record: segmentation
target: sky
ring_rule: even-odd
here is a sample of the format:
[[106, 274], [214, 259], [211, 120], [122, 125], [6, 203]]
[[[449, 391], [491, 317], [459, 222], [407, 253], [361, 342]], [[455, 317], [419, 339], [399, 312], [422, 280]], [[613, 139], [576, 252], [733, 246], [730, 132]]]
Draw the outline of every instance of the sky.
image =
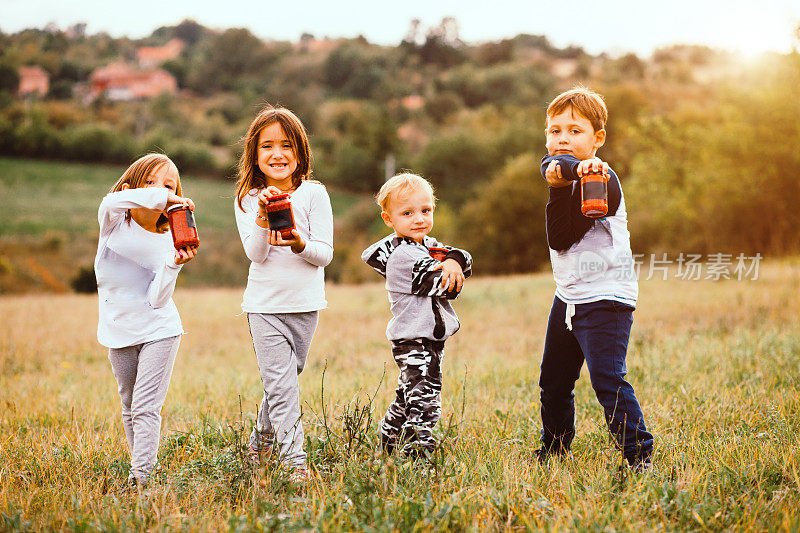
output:
[[544, 35], [557, 47], [580, 46], [590, 53], [620, 55], [631, 52], [646, 58], [657, 48], [674, 44], [700, 44], [752, 56], [765, 51], [789, 52], [799, 44], [794, 32], [800, 25], [800, 0], [596, 0], [543, 1], [539, 0], [368, 0], [325, 0], [278, 2], [243, 0], [208, 2], [201, 0], [137, 0], [131, 3], [108, 0], [0, 0], [0, 32], [9, 33], [53, 23], [62, 29], [79, 22], [86, 22], [88, 34], [106, 32], [115, 37], [144, 38], [159, 26], [175, 25], [187, 17], [213, 29], [244, 27], [263, 39], [296, 41], [305, 31], [319, 38], [354, 37], [360, 35], [377, 44], [396, 45], [406, 36], [412, 19], [420, 19], [424, 28], [438, 24], [445, 16], [454, 17], [458, 23], [461, 40], [472, 44], [509, 38], [521, 33]]

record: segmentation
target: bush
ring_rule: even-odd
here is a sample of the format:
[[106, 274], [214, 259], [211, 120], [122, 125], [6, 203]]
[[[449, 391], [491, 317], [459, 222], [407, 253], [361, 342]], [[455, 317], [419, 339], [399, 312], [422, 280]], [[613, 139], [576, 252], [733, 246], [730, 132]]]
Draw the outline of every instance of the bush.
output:
[[470, 128], [433, 139], [416, 159], [413, 168], [429, 179], [436, 188], [440, 198], [460, 205], [468, 197], [470, 188], [473, 184], [486, 181], [490, 175], [492, 168], [496, 166], [498, 160], [494, 144], [482, 138], [478, 139]]
[[76, 275], [71, 280], [70, 284], [74, 291], [81, 293], [97, 293], [97, 285], [96, 278], [93, 266], [87, 267], [80, 267]]
[[66, 132], [63, 147], [63, 153], [58, 155], [64, 158], [85, 161], [98, 161], [125, 163], [132, 159], [139, 151], [132, 139], [122, 136], [107, 126], [96, 124], [87, 124], [74, 127]]
[[181, 171], [188, 171], [200, 173], [209, 173], [214, 171], [217, 166], [213, 156], [209, 151], [204, 148], [192, 145], [182, 144], [175, 144], [168, 147], [167, 154]]
[[19, 126], [14, 133], [14, 139], [12, 153], [16, 155], [47, 158], [60, 156], [63, 151], [63, 146], [57, 131], [52, 128], [42, 117], [34, 116], [29, 123]]
[[547, 201], [548, 189], [540, 174], [538, 156], [528, 153], [511, 160], [489, 183], [475, 188], [472, 199], [464, 205], [459, 220], [460, 234], [464, 240], [464, 247], [470, 251], [481, 274], [502, 274], [537, 270], [549, 257], [545, 228], [545, 206]]

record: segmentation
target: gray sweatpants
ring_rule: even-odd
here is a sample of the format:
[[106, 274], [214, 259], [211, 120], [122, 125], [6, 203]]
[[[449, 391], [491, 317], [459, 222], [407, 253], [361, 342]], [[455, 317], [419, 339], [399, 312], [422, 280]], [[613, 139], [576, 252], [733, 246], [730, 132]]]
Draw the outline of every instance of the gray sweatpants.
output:
[[130, 474], [145, 484], [156, 463], [161, 427], [161, 409], [165, 400], [169, 385], [173, 366], [180, 343], [181, 337], [176, 336], [118, 349], [111, 348], [108, 355], [117, 384], [122, 406], [122, 419], [131, 458], [131, 467]]
[[248, 313], [248, 320], [264, 391], [259, 410], [257, 423], [250, 437], [250, 448], [262, 450], [275, 442], [279, 445], [281, 459], [286, 465], [296, 468], [306, 468], [306, 454], [303, 449], [304, 434], [301, 418], [298, 375], [302, 372], [318, 321], [318, 311], [312, 312], [271, 314]]

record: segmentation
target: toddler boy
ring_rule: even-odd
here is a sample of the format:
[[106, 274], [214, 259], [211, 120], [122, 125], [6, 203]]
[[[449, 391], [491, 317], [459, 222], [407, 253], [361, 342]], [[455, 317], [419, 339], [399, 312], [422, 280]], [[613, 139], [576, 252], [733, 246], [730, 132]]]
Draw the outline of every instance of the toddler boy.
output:
[[[445, 340], [459, 329], [460, 323], [449, 301], [457, 297], [465, 278], [471, 274], [471, 255], [465, 251], [443, 245], [428, 235], [432, 228], [435, 199], [431, 185], [422, 177], [409, 173], [393, 176], [381, 188], [375, 199], [382, 209], [381, 217], [394, 233], [368, 247], [362, 254], [362, 259], [385, 278], [392, 315], [386, 330], [387, 337], [391, 344], [393, 357], [400, 370], [395, 399], [390, 405], [380, 426], [382, 448], [389, 454], [399, 448], [407, 456], [424, 456], [433, 452], [436, 446], [432, 431], [441, 414], [441, 365]], [[448, 252], [441, 262], [430, 256], [430, 247], [446, 248]]]

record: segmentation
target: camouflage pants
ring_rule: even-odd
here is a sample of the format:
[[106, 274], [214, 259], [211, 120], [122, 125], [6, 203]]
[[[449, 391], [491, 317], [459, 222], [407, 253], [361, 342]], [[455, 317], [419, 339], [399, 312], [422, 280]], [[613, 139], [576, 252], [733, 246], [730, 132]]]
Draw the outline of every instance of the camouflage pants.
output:
[[380, 426], [382, 447], [390, 454], [400, 446], [404, 454], [409, 455], [418, 453], [422, 451], [433, 452], [435, 447], [432, 431], [439, 419], [441, 412], [441, 361], [443, 357], [444, 342], [425, 339], [392, 341], [392, 354], [400, 370], [395, 400], [391, 403]]

